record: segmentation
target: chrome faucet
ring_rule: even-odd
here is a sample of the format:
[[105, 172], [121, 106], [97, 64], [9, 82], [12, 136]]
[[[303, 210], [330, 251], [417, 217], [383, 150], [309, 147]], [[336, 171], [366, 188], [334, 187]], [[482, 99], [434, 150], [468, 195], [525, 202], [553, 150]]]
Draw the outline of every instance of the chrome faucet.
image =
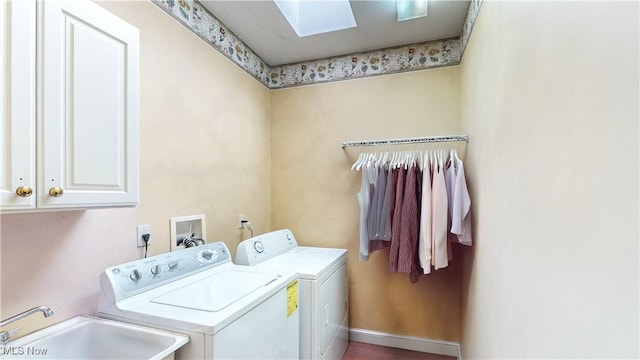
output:
[[[39, 306], [13, 316], [0, 322], [0, 328], [22, 319], [33, 314], [38, 312], [42, 312], [45, 317], [49, 317], [54, 314], [52, 310], [48, 307], [44, 306]], [[9, 339], [12, 335], [18, 332], [20, 328], [10, 330], [6, 331], [0, 331], [0, 345], [4, 345]]]

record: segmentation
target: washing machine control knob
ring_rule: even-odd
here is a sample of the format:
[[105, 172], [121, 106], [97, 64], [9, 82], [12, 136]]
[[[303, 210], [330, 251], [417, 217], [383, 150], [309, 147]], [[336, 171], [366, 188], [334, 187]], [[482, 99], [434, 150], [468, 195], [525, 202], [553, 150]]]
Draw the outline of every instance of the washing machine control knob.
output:
[[130, 272], [129, 276], [128, 276], [130, 280], [134, 282], [138, 282], [141, 278], [141, 276], [140, 272], [136, 269], [135, 269], [131, 272]]
[[161, 269], [160, 265], [154, 265], [149, 268], [150, 275], [151, 274], [155, 277], [161, 274]]
[[257, 253], [263, 253], [264, 251], [264, 245], [263, 243], [259, 241], [255, 241], [254, 244], [254, 248]]
[[169, 271], [173, 271], [173, 270], [177, 269], [178, 263], [178, 261], [172, 261], [174, 262], [170, 262], [167, 264]]
[[218, 252], [216, 250], [208, 249], [204, 249], [200, 251], [199, 251], [197, 255], [197, 258], [200, 263], [204, 264], [212, 262], [216, 260], [218, 256]]

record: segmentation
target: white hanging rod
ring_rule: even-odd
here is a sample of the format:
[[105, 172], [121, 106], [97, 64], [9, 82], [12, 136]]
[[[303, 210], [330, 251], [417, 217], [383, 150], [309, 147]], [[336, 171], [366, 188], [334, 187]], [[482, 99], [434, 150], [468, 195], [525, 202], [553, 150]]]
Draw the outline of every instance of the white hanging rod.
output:
[[446, 135], [444, 136], [418, 137], [414, 138], [387, 139], [377, 140], [348, 141], [340, 143], [342, 148], [351, 147], [369, 146], [392, 145], [438, 142], [454, 142], [463, 141], [468, 142], [470, 136], [466, 135]]

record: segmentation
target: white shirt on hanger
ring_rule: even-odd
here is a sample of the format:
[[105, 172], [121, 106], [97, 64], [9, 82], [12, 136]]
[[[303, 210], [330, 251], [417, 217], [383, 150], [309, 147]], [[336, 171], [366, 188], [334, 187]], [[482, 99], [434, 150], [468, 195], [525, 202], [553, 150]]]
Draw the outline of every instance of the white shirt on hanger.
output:
[[418, 257], [424, 274], [429, 274], [431, 271], [431, 264], [432, 242], [433, 238], [432, 233], [432, 204], [431, 181], [431, 165], [428, 156], [425, 155], [422, 164], [423, 175], [422, 184], [422, 191], [421, 212], [418, 248]]
[[452, 158], [452, 167], [453, 174], [452, 178], [450, 198], [452, 202], [450, 205], [451, 211], [451, 233], [456, 235], [458, 242], [464, 245], [471, 246], [472, 242], [471, 213], [471, 202], [466, 183], [463, 162], [456, 156]]

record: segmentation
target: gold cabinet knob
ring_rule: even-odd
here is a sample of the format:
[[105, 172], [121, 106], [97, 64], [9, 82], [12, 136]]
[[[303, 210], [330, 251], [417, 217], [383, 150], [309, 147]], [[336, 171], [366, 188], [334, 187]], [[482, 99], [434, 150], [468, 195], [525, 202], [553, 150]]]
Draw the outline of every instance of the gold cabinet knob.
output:
[[23, 186], [16, 188], [16, 194], [21, 197], [28, 197], [33, 194], [32, 188], [24, 186]]
[[62, 196], [64, 192], [62, 188], [58, 187], [53, 187], [49, 189], [49, 195], [53, 197], [58, 197]]

